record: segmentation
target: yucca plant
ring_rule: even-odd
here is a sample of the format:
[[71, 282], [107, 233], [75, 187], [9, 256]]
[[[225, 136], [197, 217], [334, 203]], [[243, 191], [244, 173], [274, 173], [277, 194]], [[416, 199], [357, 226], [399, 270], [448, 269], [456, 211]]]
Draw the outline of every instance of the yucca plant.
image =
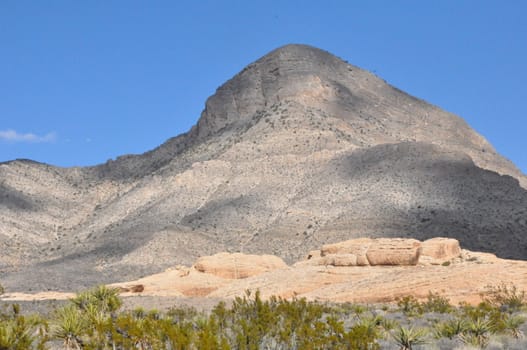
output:
[[400, 350], [412, 350], [413, 345], [419, 345], [427, 343], [427, 337], [428, 331], [421, 328], [417, 329], [413, 327], [408, 328], [401, 326], [398, 330], [391, 334], [396, 343], [400, 346]]
[[82, 310], [86, 310], [90, 304], [91, 305], [96, 306], [100, 311], [112, 313], [118, 310], [122, 304], [122, 302], [119, 296], [119, 288], [113, 288], [102, 285], [94, 288], [90, 290], [84, 292], [78, 293], [76, 297], [70, 300], [72, 303]]
[[517, 315], [508, 315], [510, 316], [506, 316], [503, 320], [503, 327], [506, 332], [510, 333], [513, 337], [517, 339], [525, 337], [524, 336], [524, 335], [520, 328], [521, 325], [525, 323], [525, 318], [521, 316]]
[[435, 324], [435, 338], [447, 338], [452, 339], [466, 331], [467, 327], [467, 320], [460, 318], [453, 318], [441, 323]]
[[359, 318], [358, 322], [352, 327], [362, 327], [366, 332], [368, 334], [372, 337], [376, 338], [380, 337], [383, 331], [388, 331], [392, 329], [396, 326], [396, 321], [390, 321], [383, 317], [378, 315], [373, 315], [375, 316], [365, 317]]
[[458, 336], [464, 344], [475, 346], [483, 349], [488, 345], [490, 338], [491, 333], [493, 333], [493, 329], [492, 322], [486, 319], [467, 320], [467, 326], [465, 331]]
[[111, 348], [109, 344], [112, 339], [112, 335], [113, 325], [111, 317], [97, 308], [95, 305], [91, 304], [86, 308], [84, 315], [87, 321], [87, 329], [86, 331], [89, 338], [89, 344], [88, 348], [99, 349], [106, 349]]
[[55, 319], [52, 326], [52, 337], [58, 339], [62, 339], [65, 349], [80, 349], [83, 343], [82, 338], [85, 334], [88, 325], [87, 321], [83, 316], [78, 308], [74, 305], [69, 305], [59, 308], [56, 312]]
[[20, 310], [20, 306], [17, 304], [11, 304], [11, 312], [6, 314], [0, 314], [0, 350], [24, 350], [32, 348], [43, 349], [45, 343], [48, 339], [48, 331], [47, 322], [40, 317], [35, 315], [27, 316], [21, 315]]
[[12, 349], [12, 345], [16, 343], [17, 339], [14, 322], [12, 319], [7, 321], [2, 321], [0, 324], [0, 350], [8, 350]]

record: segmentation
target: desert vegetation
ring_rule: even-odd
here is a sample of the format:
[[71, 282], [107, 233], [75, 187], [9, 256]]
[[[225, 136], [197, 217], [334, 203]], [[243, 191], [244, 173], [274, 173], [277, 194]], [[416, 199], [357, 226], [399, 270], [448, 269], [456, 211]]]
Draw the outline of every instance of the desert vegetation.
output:
[[430, 293], [424, 302], [409, 296], [399, 299], [395, 305], [363, 305], [348, 303], [341, 304], [309, 302], [304, 299], [287, 300], [275, 297], [263, 301], [259, 292], [251, 292], [228, 303], [220, 302], [209, 311], [200, 311], [187, 307], [174, 307], [164, 311], [143, 309], [123, 310], [119, 290], [101, 286], [81, 293], [47, 315], [28, 315], [16, 304], [5, 304], [0, 315], [0, 350], [45, 349], [223, 349], [255, 350], [260, 349], [356, 349], [361, 350], [384, 349], [526, 349], [527, 343], [523, 338], [525, 329], [526, 294], [510, 285], [498, 285], [487, 289], [480, 304], [476, 306], [467, 304], [455, 306], [438, 294]]

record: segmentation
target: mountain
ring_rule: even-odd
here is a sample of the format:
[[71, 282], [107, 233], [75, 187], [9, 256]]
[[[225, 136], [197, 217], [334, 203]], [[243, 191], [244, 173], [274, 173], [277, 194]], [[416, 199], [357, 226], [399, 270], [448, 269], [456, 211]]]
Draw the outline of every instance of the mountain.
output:
[[191, 264], [197, 257], [222, 251], [276, 254], [291, 263], [308, 250], [325, 244], [357, 237], [413, 237], [422, 240], [437, 236], [457, 238], [466, 249], [494, 253], [503, 258], [527, 259], [527, 177], [460, 118], [392, 87], [383, 80], [324, 51], [304, 45], [288, 45], [275, 50], [248, 66], [218, 89], [208, 100], [197, 124], [190, 130], [141, 155], [127, 155], [97, 166], [81, 168], [61, 168], [26, 160], [17, 160], [0, 164], [0, 256], [1, 283], [11, 290], [74, 289], [99, 283], [134, 279], [179, 264]]

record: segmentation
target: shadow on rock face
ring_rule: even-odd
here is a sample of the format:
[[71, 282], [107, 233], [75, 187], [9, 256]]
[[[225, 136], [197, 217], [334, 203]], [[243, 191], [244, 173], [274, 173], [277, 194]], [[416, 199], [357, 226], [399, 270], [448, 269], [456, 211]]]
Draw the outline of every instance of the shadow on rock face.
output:
[[[466, 249], [493, 253], [503, 258], [527, 259], [527, 236], [518, 234], [527, 230], [527, 191], [521, 187], [516, 179], [476, 167], [466, 154], [446, 151], [436, 146], [419, 143], [404, 143], [391, 145], [382, 145], [344, 155], [331, 164], [337, 171], [340, 182], [358, 190], [354, 196], [361, 199], [361, 207], [368, 200], [369, 214], [357, 206], [356, 210], [362, 215], [345, 214], [338, 219], [338, 226], [348, 226], [363, 236], [412, 237], [422, 240], [438, 236], [457, 238]], [[360, 218], [371, 218], [377, 216], [378, 220], [368, 221]]]
[[9, 209], [14, 209], [26, 211], [30, 211], [34, 210], [34, 205], [33, 201], [31, 197], [13, 189], [8, 186], [4, 184], [0, 183], [0, 206], [3, 206]]

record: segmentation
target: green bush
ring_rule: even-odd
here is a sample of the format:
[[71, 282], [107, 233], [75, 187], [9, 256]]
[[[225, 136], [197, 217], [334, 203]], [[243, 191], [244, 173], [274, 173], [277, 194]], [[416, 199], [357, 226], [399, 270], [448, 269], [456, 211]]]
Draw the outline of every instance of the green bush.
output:
[[467, 330], [467, 323], [465, 319], [461, 318], [454, 318], [443, 322], [435, 324], [435, 332], [436, 338], [447, 338], [452, 339], [458, 336], [463, 333]]
[[508, 285], [504, 283], [496, 286], [487, 286], [486, 290], [482, 295], [483, 300], [489, 304], [502, 310], [511, 313], [518, 311], [526, 307], [526, 296], [525, 291], [516, 289], [518, 288], [513, 285]]
[[422, 306], [416, 298], [412, 296], [405, 296], [403, 297], [398, 299], [397, 302], [400, 311], [404, 313], [407, 316], [416, 316], [421, 315], [424, 311]]
[[427, 344], [427, 339], [428, 331], [425, 329], [417, 329], [412, 327], [408, 328], [404, 327], [400, 327], [397, 331], [392, 334], [394, 341], [400, 346], [400, 350], [412, 350], [413, 346], [416, 345]]
[[[493, 297], [476, 306], [464, 304], [455, 309], [445, 298], [431, 292], [426, 301], [420, 304], [414, 297], [401, 298], [398, 302], [399, 309], [408, 317], [403, 317], [398, 313], [391, 315], [386, 307], [380, 311], [369, 306], [350, 304], [325, 304], [299, 299], [287, 300], [275, 297], [264, 300], [259, 292], [253, 293], [248, 292], [230, 303], [220, 302], [209, 312], [199, 312], [192, 308], [172, 308], [167, 311], [137, 309], [129, 311], [120, 310], [122, 303], [117, 290], [105, 287], [98, 287], [79, 294], [54, 312], [49, 322], [39, 317], [22, 315], [19, 305], [14, 305], [0, 313], [0, 350], [46, 349], [51, 341], [62, 342], [65, 349], [99, 350], [152, 349], [223, 349], [255, 350], [260, 349], [294, 349], [298, 350], [329, 349], [375, 350], [387, 346], [409, 350], [428, 341], [429, 328], [416, 328], [415, 325], [432, 327], [437, 342], [463, 343], [482, 348], [488, 345], [491, 334], [498, 334], [512, 342], [522, 337], [522, 326], [526, 320], [518, 313], [511, 312], [514, 306], [516, 310], [522, 307], [517, 301], [522, 300], [522, 293], [508, 286], [506, 291], [500, 287]], [[426, 313], [449, 313], [449, 319], [440, 322], [431, 320]]]
[[429, 292], [427, 297], [427, 301], [422, 304], [422, 309], [426, 312], [449, 313], [453, 310], [452, 306], [447, 298], [443, 297], [436, 293]]
[[479, 348], [485, 348], [488, 344], [490, 339], [490, 335], [492, 334], [494, 329], [491, 321], [484, 319], [476, 319], [476, 320], [467, 321], [466, 328], [459, 336], [463, 343], [469, 345], [475, 346]]

